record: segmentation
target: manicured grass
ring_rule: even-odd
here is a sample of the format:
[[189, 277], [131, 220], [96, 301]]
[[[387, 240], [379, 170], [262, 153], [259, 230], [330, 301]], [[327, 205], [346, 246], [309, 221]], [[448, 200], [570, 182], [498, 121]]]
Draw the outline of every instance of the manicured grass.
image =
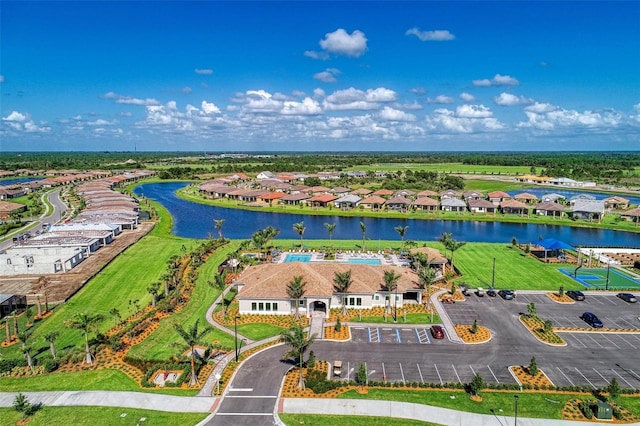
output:
[[495, 280], [495, 287], [522, 290], [557, 290], [561, 284], [566, 290], [573, 289], [584, 289], [582, 285], [556, 270], [565, 265], [546, 264], [527, 255], [521, 250], [513, 248], [506, 244], [478, 243], [468, 243], [454, 253], [454, 264], [463, 277], [458, 282], [464, 282], [473, 287], [482, 287], [487, 288], [491, 285], [492, 277], [493, 260], [496, 259]]
[[404, 171], [408, 170], [417, 171], [434, 171], [448, 173], [477, 174], [493, 174], [497, 176], [501, 175], [506, 176], [520, 174], [530, 174], [530, 167], [522, 166], [477, 165], [458, 163], [433, 163], [425, 164], [403, 163], [377, 163], [379, 164], [363, 165], [360, 164], [345, 170], [380, 171]]
[[215, 342], [229, 348], [233, 347], [233, 337], [210, 326], [205, 319], [206, 311], [219, 295], [221, 291], [208, 285], [208, 281], [212, 280], [217, 271], [218, 266], [225, 260], [226, 256], [237, 248], [240, 242], [236, 241], [228, 244], [218, 249], [211, 255], [200, 269], [190, 301], [185, 308], [176, 314], [162, 320], [159, 328], [140, 344], [132, 348], [128, 354], [131, 358], [150, 360], [169, 360], [180, 351], [174, 344], [182, 343], [173, 326], [176, 322], [188, 328], [199, 319], [199, 329], [207, 327], [210, 331], [202, 338], [206, 342], [213, 343]]
[[[172, 413], [139, 409], [111, 407], [88, 407], [84, 406], [72, 407], [62, 407], [44, 406], [29, 419], [29, 426], [71, 425], [78, 426], [102, 426], [146, 424], [151, 425], [192, 425], [198, 423], [207, 417], [208, 413]], [[9, 425], [16, 424], [22, 417], [12, 408], [0, 408], [0, 414], [3, 424]], [[141, 421], [142, 417], [146, 420]]]
[[525, 184], [514, 182], [508, 182], [496, 180], [487, 180], [465, 179], [465, 190], [470, 191], [474, 190], [486, 193], [494, 191], [503, 191], [505, 192], [513, 190], [518, 190], [526, 188], [531, 187], [531, 184]]
[[543, 393], [495, 392], [484, 391], [480, 394], [483, 398], [483, 402], [475, 402], [470, 399], [468, 394], [462, 391], [421, 391], [382, 389], [370, 389], [368, 393], [363, 395], [353, 390], [340, 394], [339, 399], [366, 399], [400, 401], [429, 405], [475, 413], [492, 415], [491, 409], [500, 417], [514, 415], [514, 400], [513, 395], [519, 395], [518, 410], [518, 417], [561, 419], [563, 407], [568, 400], [575, 398], [584, 398], [584, 395]]
[[281, 332], [285, 330], [284, 328], [269, 324], [261, 323], [254, 323], [250, 324], [238, 325], [238, 333], [243, 335], [255, 341], [258, 341], [263, 339], [281, 334]]
[[[397, 324], [431, 324], [431, 315], [427, 313], [408, 313], [406, 316], [406, 322], [404, 321], [404, 317], [400, 309], [397, 315]], [[362, 316], [361, 321], [356, 314], [348, 322], [377, 323], [384, 323], [393, 324], [393, 316], [388, 314], [386, 322], [382, 316]], [[437, 314], [433, 314], [433, 323], [436, 324], [441, 323], [440, 318]]]
[[349, 426], [387, 426], [391, 423], [396, 424], [401, 424], [404, 426], [437, 426], [440, 424], [406, 419], [396, 419], [385, 417], [361, 416], [316, 415], [302, 414], [288, 414], [282, 413], [278, 415], [282, 421], [288, 426], [302, 425], [309, 426], [328, 426], [332, 425]]

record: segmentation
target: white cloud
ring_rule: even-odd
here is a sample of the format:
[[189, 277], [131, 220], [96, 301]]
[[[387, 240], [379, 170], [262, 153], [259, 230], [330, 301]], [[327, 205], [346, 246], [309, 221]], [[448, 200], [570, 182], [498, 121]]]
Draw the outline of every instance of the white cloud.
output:
[[314, 88], [313, 94], [315, 98], [324, 98], [325, 96], [325, 92], [324, 90], [320, 88], [316, 88], [315, 90]]
[[98, 120], [86, 122], [88, 123], [85, 124], [92, 126], [106, 126], [118, 124], [116, 120], [110, 121], [102, 119], [96, 119]]
[[340, 28], [333, 32], [325, 34], [325, 38], [319, 41], [319, 45], [324, 50], [320, 52], [310, 51], [306, 51], [304, 55], [316, 59], [320, 59], [324, 60], [328, 59], [330, 54], [338, 55], [342, 55], [350, 57], [359, 57], [363, 55], [367, 49], [367, 39], [364, 33], [358, 30], [354, 30], [350, 35], [346, 30]]
[[326, 97], [323, 105], [326, 110], [371, 110], [379, 108], [379, 103], [394, 102], [397, 98], [397, 93], [391, 90], [384, 88], [368, 89], [366, 92], [352, 87], [351, 88], [337, 91]]
[[438, 95], [437, 97], [433, 98], [428, 98], [427, 101], [428, 103], [437, 104], [449, 104], [454, 103], [454, 99], [451, 97], [444, 95]]
[[145, 106], [156, 105], [160, 105], [159, 101], [153, 98], [142, 99], [138, 98], [134, 98], [130, 96], [120, 95], [113, 92], [108, 92], [101, 97], [107, 99], [113, 99], [116, 103], [121, 104], [127, 104]]
[[297, 98], [306, 97], [306, 93], [303, 91], [297, 90], [293, 90], [291, 95]]
[[6, 117], [2, 117], [2, 124], [15, 132], [38, 133], [46, 133], [51, 131], [51, 128], [45, 125], [45, 123], [36, 124], [31, 118], [29, 114], [13, 111]]
[[492, 116], [493, 114], [490, 109], [482, 105], [472, 105], [466, 104], [457, 107], [456, 112], [456, 116], [464, 118], [487, 118]]
[[446, 134], [457, 134], [461, 133], [465, 134], [489, 132], [497, 131], [505, 129], [505, 125], [495, 118], [489, 108], [482, 105], [464, 105], [457, 107], [455, 112], [445, 108], [436, 109], [431, 116], [427, 116], [425, 120], [427, 128], [430, 132]]
[[129, 112], [120, 112], [120, 114], [119, 115], [123, 117], [132, 117], [133, 115], [133, 113]]
[[327, 68], [326, 70], [318, 73], [314, 74], [313, 78], [322, 81], [326, 83], [333, 83], [337, 81], [336, 76], [340, 75], [341, 72], [337, 69], [333, 68]]
[[196, 74], [203, 75], [211, 75], [213, 74], [213, 70], [211, 69], [199, 69], [197, 68], [193, 70]]
[[546, 132], [555, 130], [560, 131], [580, 132], [581, 131], [609, 131], [625, 124], [625, 117], [620, 113], [616, 111], [590, 111], [588, 110], [581, 112], [574, 110], [569, 110], [546, 103], [536, 103], [524, 108], [525, 115], [527, 116], [527, 121], [518, 123], [518, 127], [529, 128]]
[[426, 94], [426, 89], [422, 87], [416, 87], [409, 89], [409, 92], [416, 95], [422, 95]]
[[393, 121], [415, 121], [416, 119], [415, 115], [396, 109], [392, 108], [386, 105], [381, 112], [380, 110], [379, 116], [384, 120]]
[[505, 75], [496, 74], [492, 79], [473, 80], [473, 86], [493, 86], [514, 85], [519, 85], [519, 81], [511, 76]]
[[285, 115], [317, 115], [322, 113], [322, 109], [318, 102], [306, 96], [302, 102], [292, 101], [285, 101], [282, 109], [281, 113]]
[[214, 103], [210, 103], [204, 100], [203, 100], [201, 104], [201, 110], [206, 114], [218, 114], [221, 112], [220, 110]]
[[12, 111], [8, 116], [3, 118], [4, 121], [13, 122], [23, 122], [27, 120], [27, 115], [21, 113], [16, 111]]
[[534, 100], [521, 96], [519, 97], [515, 95], [509, 93], [503, 92], [498, 96], [494, 97], [494, 101], [497, 105], [504, 106], [510, 106], [527, 105], [531, 104]]
[[419, 40], [424, 41], [447, 41], [454, 40], [455, 36], [447, 30], [420, 31], [416, 26], [406, 31], [405, 35], [412, 35], [416, 36]]
[[559, 108], [555, 106], [548, 103], [543, 103], [537, 102], [533, 104], [524, 108], [525, 111], [532, 112], [537, 114], [541, 114], [546, 113], [557, 110]]
[[186, 86], [180, 90], [184, 93], [188, 93], [186, 94], [192, 93], [192, 91], [193, 91], [191, 87], [187, 86]]
[[473, 102], [476, 100], [475, 96], [465, 92], [464, 92], [459, 95], [460, 99], [466, 102]]

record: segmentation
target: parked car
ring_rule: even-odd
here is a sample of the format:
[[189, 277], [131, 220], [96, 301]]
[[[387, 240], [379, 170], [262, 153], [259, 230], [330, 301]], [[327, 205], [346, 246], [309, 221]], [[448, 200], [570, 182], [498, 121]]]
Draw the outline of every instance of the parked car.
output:
[[598, 317], [594, 314], [590, 312], [584, 312], [580, 318], [594, 328], [602, 328], [603, 324]]
[[343, 361], [334, 361], [333, 370], [333, 374], [335, 377], [339, 377], [341, 376], [342, 362]]
[[497, 293], [505, 300], [512, 300], [515, 296], [515, 294], [513, 290], [502, 289]]
[[431, 327], [431, 333], [434, 339], [443, 339], [444, 337], [444, 331], [442, 327], [438, 325], [434, 325], [432, 326]]
[[486, 293], [488, 296], [492, 297], [496, 297], [497, 295], [497, 293], [494, 288], [490, 288]]
[[585, 300], [585, 296], [584, 295], [581, 291], [574, 290], [570, 290], [566, 292], [566, 294], [567, 296], [576, 301], [583, 301]]
[[637, 299], [633, 294], [629, 293], [619, 293], [618, 292], [617, 297], [629, 303], [636, 303], [637, 301]]
[[476, 295], [479, 297], [483, 297], [485, 293], [483, 288], [482, 287], [478, 287], [476, 291]]

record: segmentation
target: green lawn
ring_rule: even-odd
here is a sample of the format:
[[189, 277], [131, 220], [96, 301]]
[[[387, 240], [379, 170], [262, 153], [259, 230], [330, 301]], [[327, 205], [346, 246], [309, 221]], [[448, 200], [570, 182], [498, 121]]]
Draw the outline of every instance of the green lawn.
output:
[[353, 390], [340, 394], [339, 399], [366, 399], [399, 401], [423, 404], [463, 411], [484, 414], [492, 414], [491, 409], [500, 417], [514, 415], [514, 400], [513, 395], [519, 394], [518, 411], [518, 416], [536, 418], [561, 419], [562, 408], [568, 400], [575, 398], [584, 398], [585, 395], [536, 393], [500, 392], [482, 392], [483, 402], [477, 402], [471, 401], [468, 394], [462, 391], [419, 391], [384, 389], [370, 389], [368, 394], [362, 395]]
[[[207, 417], [208, 413], [172, 413], [138, 409], [112, 407], [61, 407], [45, 406], [29, 419], [29, 426], [71, 425], [78, 426], [111, 426], [120, 425], [127, 426], [139, 424], [152, 426], [161, 425], [171, 426], [176, 425], [195, 425]], [[3, 424], [8, 425], [16, 424], [20, 419], [20, 415], [12, 408], [0, 408], [0, 414]]]
[[417, 171], [433, 171], [445, 173], [480, 174], [490, 174], [506, 176], [520, 174], [530, 174], [530, 167], [526, 166], [510, 166], [488, 165], [478, 165], [458, 163], [434, 163], [424, 164], [402, 163], [384, 163], [386, 164], [376, 163], [378, 164], [364, 165], [359, 164], [344, 170], [373, 171], [404, 171], [408, 170]]
[[396, 424], [401, 424], [404, 426], [438, 426], [439, 424], [435, 423], [404, 419], [393, 419], [386, 417], [360, 416], [317, 415], [301, 414], [288, 414], [282, 413], [278, 415], [282, 421], [288, 426], [304, 425], [307, 426], [331, 426], [335, 425], [346, 426], [387, 426], [391, 423]]
[[256, 323], [250, 324], [238, 325], [238, 333], [243, 335], [255, 341], [258, 341], [263, 339], [281, 334], [281, 332], [285, 330], [284, 328], [269, 324], [263, 323]]
[[208, 281], [212, 280], [217, 271], [217, 267], [225, 260], [227, 254], [235, 250], [240, 242], [236, 241], [217, 249], [215, 253], [207, 259], [204, 265], [200, 267], [199, 273], [191, 299], [187, 306], [180, 312], [162, 320], [159, 328], [154, 331], [146, 340], [131, 349], [128, 355], [132, 358], [150, 360], [168, 360], [181, 350], [173, 344], [181, 342], [172, 324], [179, 323], [188, 328], [199, 319], [199, 328], [206, 327], [210, 329], [203, 340], [210, 343], [217, 342], [228, 348], [232, 348], [234, 344], [233, 337], [208, 325], [205, 319], [205, 315], [208, 308], [220, 294], [220, 290], [215, 289], [208, 285]]
[[490, 287], [492, 280], [493, 259], [496, 259], [495, 276], [495, 287], [522, 290], [557, 290], [562, 284], [566, 290], [573, 289], [585, 289], [580, 284], [558, 271], [558, 267], [570, 267], [571, 265], [561, 264], [563, 265], [546, 264], [539, 261], [530, 256], [525, 256], [522, 250], [511, 248], [509, 244], [476, 243], [468, 243], [454, 253], [454, 265], [460, 272], [462, 276], [458, 281], [467, 283], [472, 287]]

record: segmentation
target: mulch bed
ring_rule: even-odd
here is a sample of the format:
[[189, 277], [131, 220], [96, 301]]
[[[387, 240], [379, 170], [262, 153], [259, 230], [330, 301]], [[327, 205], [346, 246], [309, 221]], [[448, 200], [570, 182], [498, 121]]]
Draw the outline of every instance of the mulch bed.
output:
[[539, 340], [544, 343], [557, 346], [566, 346], [566, 342], [558, 335], [553, 330], [549, 332], [544, 332], [544, 321], [538, 317], [531, 317], [527, 315], [520, 315], [519, 319], [522, 324]]
[[470, 325], [454, 325], [456, 332], [461, 339], [466, 343], [475, 343], [475, 344], [488, 342], [491, 338], [491, 334], [489, 330], [485, 327], [480, 325], [477, 326], [477, 331], [474, 335], [471, 330], [472, 326]]
[[569, 304], [573, 304], [576, 302], [564, 293], [562, 297], [560, 297], [557, 293], [549, 292], [545, 294], [556, 303]]
[[[587, 421], [591, 422], [597, 420], [594, 418], [587, 418], [580, 408], [581, 399], [570, 399], [564, 406], [562, 412], [562, 420], [583, 421]], [[614, 416], [612, 420], [606, 420], [607, 423], [621, 424], [634, 423], [638, 422], [639, 418], [633, 413], [617, 404], [609, 402], [612, 406], [616, 406], [620, 413], [620, 419]]]
[[350, 340], [351, 337], [349, 327], [342, 324], [340, 331], [336, 331], [334, 326], [324, 327], [324, 339], [333, 340], [345, 341]]
[[525, 385], [531, 385], [535, 390], [536, 386], [539, 388], [551, 388], [553, 384], [540, 368], [536, 376], [532, 376], [529, 372], [528, 368], [523, 366], [511, 366], [509, 368], [516, 377], [520, 384]]

